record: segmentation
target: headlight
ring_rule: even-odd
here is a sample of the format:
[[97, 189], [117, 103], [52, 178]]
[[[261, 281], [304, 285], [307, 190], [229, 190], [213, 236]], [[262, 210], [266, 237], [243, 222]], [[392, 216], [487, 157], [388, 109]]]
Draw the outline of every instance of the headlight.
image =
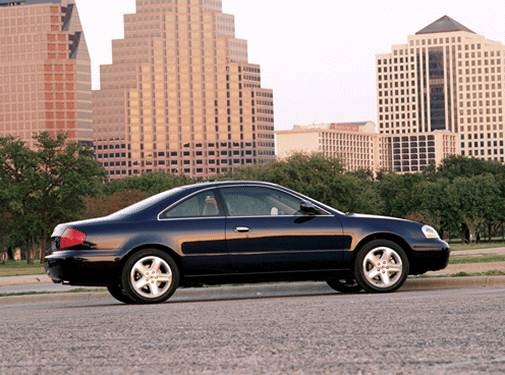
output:
[[440, 238], [436, 230], [432, 227], [428, 225], [424, 225], [421, 229], [426, 238], [431, 239], [438, 239]]

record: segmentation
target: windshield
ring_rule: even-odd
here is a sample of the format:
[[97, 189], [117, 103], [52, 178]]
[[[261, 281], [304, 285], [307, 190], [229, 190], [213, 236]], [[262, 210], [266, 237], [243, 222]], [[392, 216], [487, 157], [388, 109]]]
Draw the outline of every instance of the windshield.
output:
[[178, 193], [183, 189], [180, 187], [178, 187], [158, 194], [136, 203], [118, 211], [110, 215], [109, 214], [109, 218], [121, 218], [135, 214], [144, 210], [158, 203], [167, 199], [172, 195]]

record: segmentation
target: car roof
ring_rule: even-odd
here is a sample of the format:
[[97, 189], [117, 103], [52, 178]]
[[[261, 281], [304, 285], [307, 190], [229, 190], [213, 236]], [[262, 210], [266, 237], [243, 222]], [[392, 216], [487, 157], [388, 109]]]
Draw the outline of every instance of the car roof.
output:
[[182, 189], [197, 189], [204, 188], [219, 187], [233, 185], [245, 185], [243, 186], [252, 185], [259, 185], [275, 187], [282, 187], [279, 185], [274, 183], [262, 181], [246, 180], [225, 180], [221, 181], [215, 181], [203, 182], [189, 185], [181, 186]]

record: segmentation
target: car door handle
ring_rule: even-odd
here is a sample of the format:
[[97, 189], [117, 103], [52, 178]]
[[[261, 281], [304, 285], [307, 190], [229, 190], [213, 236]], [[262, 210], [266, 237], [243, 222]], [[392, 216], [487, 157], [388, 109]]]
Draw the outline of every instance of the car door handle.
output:
[[250, 228], [248, 227], [243, 226], [239, 226], [235, 228], [234, 231], [240, 233], [246, 233], [250, 231]]

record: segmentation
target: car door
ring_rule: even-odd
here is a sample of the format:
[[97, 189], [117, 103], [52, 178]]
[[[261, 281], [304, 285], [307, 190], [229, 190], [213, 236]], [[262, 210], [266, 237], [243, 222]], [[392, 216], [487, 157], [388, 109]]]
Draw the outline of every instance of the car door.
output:
[[232, 259], [232, 266], [237, 273], [290, 272], [336, 269], [341, 268], [342, 253], [348, 246], [348, 238], [343, 236], [340, 220], [334, 215], [320, 209], [316, 215], [303, 215], [300, 211], [301, 198], [279, 189], [261, 186], [237, 186], [219, 188], [219, 194], [227, 211], [226, 224], [226, 235], [227, 247]]
[[225, 218], [224, 211], [216, 197], [216, 190], [210, 189], [191, 195], [168, 208], [160, 214], [158, 219], [169, 247], [181, 254], [183, 272], [185, 276], [195, 276], [221, 274], [231, 272], [231, 262], [226, 248], [225, 233]]

